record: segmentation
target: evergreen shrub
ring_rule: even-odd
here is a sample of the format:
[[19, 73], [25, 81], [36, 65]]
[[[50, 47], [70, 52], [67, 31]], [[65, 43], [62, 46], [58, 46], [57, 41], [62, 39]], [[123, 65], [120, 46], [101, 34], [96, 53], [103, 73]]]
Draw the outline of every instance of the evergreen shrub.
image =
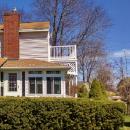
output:
[[90, 100], [77, 99], [69, 98], [70, 99], [64, 98], [29, 98], [11, 97], [7, 97], [5, 98], [0, 98], [0, 130], [111, 130], [118, 129], [119, 126], [122, 126], [123, 122], [123, 115], [125, 111], [125, 106], [123, 103], [115, 102], [92, 101]]

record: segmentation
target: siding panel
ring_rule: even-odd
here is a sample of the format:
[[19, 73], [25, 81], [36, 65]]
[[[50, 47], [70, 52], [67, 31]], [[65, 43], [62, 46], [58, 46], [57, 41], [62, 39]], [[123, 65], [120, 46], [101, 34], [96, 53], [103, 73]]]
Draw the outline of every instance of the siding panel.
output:
[[46, 33], [41, 34], [43, 33], [24, 33], [20, 35], [20, 58], [23, 59], [37, 59], [44, 60], [48, 60], [48, 42], [47, 33], [45, 34]]

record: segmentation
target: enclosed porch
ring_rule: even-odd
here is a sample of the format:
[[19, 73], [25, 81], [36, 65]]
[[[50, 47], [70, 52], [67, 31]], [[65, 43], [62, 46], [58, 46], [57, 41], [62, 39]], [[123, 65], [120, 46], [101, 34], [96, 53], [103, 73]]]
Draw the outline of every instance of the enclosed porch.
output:
[[49, 96], [54, 97], [65, 97], [66, 95], [65, 75], [66, 75], [68, 68], [67, 68], [64, 66], [59, 64], [51, 63], [43, 61], [35, 60], [31, 60], [27, 59], [29, 60], [7, 60], [1, 68], [0, 77], [0, 95], [3, 96], [17, 96], [36, 97], [45, 96], [45, 97]]

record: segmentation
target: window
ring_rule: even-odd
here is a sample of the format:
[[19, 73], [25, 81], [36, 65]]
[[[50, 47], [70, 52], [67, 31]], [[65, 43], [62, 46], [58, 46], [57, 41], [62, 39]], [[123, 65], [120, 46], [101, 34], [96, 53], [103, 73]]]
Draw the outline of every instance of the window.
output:
[[58, 71], [48, 71], [45, 73], [50, 74], [60, 74], [62, 72]]
[[29, 71], [29, 74], [42, 74], [42, 71]]
[[47, 94], [61, 94], [61, 77], [47, 77]]
[[9, 91], [17, 91], [17, 73], [9, 73]]
[[42, 94], [43, 93], [42, 86], [42, 77], [29, 77], [29, 88], [30, 94]]

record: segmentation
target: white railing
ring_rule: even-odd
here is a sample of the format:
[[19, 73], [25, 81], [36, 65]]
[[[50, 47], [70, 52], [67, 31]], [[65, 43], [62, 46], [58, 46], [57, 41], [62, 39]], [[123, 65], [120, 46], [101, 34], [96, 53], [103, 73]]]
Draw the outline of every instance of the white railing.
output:
[[52, 60], [76, 60], [77, 58], [77, 56], [76, 45], [69, 45], [65, 46], [50, 46], [50, 51], [49, 49], [50, 55], [49, 59]]

